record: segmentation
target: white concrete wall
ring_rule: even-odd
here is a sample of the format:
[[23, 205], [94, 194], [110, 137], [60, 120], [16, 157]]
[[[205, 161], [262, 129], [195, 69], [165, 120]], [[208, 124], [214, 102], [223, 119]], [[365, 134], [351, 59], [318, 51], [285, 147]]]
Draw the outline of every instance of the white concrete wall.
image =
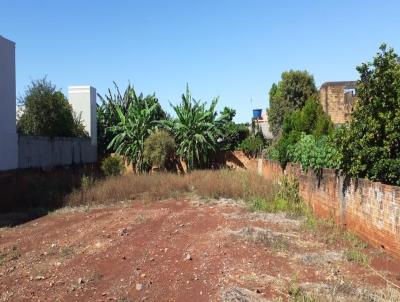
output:
[[91, 142], [93, 145], [97, 145], [97, 129], [96, 106], [96, 89], [90, 86], [68, 86], [68, 98], [71, 105], [76, 114], [81, 114], [81, 118], [85, 126], [85, 128], [91, 138]]
[[35, 136], [20, 136], [18, 142], [18, 153], [19, 169], [35, 168], [47, 168], [77, 164], [91, 163], [97, 161], [97, 146], [92, 145], [90, 138], [68, 138], [58, 137], [54, 138]]
[[0, 171], [15, 169], [18, 167], [18, 152], [16, 126], [16, 83], [15, 60], [15, 43], [0, 36]]

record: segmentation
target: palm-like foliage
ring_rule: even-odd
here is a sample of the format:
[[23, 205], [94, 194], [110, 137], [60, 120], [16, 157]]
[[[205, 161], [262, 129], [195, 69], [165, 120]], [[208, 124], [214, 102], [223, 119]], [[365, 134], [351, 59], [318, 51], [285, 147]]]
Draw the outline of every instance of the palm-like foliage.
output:
[[[133, 86], [129, 83], [124, 93], [122, 94], [117, 84], [114, 81], [115, 92], [112, 92], [110, 88], [104, 97], [99, 94], [97, 95], [101, 101], [97, 108], [97, 115], [98, 143], [99, 153], [106, 153], [109, 145], [115, 134], [111, 130], [111, 128], [119, 123], [120, 119], [117, 109], [118, 107], [123, 114], [126, 115], [131, 104], [132, 104], [137, 108], [143, 109], [147, 106], [151, 106], [156, 103], [156, 107], [153, 113], [153, 120], [160, 120], [165, 118], [166, 114], [161, 107], [155, 95], [149, 95], [144, 98], [143, 94], [137, 95]], [[115, 151], [114, 149], [109, 151]]]
[[145, 108], [139, 108], [132, 103], [129, 106], [125, 115], [121, 107], [117, 105], [116, 110], [119, 120], [117, 125], [110, 127], [110, 131], [115, 134], [108, 147], [114, 149], [117, 154], [124, 155], [129, 163], [135, 163], [136, 171], [141, 172], [146, 170], [146, 165], [143, 159], [144, 143], [147, 137], [151, 134], [155, 127], [155, 123], [154, 116], [157, 104], [153, 104], [150, 108], [145, 101]]
[[123, 95], [115, 83], [114, 83], [117, 92], [113, 94], [110, 89], [104, 99], [100, 96], [102, 103], [98, 110], [101, 124], [102, 134], [104, 139], [103, 143], [108, 150], [116, 152], [117, 154], [124, 155], [128, 162], [134, 164], [138, 173], [147, 169], [143, 159], [144, 142], [156, 127], [156, 121], [162, 119], [166, 116], [154, 94], [144, 97], [143, 94], [137, 95], [133, 87], [129, 84]]
[[218, 138], [222, 137], [221, 128], [226, 118], [224, 114], [218, 118], [215, 109], [219, 98], [213, 99], [209, 108], [206, 108], [206, 103], [202, 103], [193, 99], [187, 85], [186, 93], [182, 95], [182, 102], [178, 105], [171, 105], [177, 115], [177, 119], [162, 121], [162, 123], [174, 136], [177, 143], [177, 153], [187, 165], [189, 171], [194, 168], [199, 168], [207, 166], [210, 155], [217, 151], [218, 142]]

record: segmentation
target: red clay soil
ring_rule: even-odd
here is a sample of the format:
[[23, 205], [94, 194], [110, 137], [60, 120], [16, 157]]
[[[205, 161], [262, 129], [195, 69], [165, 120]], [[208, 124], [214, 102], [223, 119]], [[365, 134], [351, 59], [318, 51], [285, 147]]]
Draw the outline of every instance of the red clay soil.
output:
[[382, 276], [398, 285], [400, 277], [400, 263], [381, 252], [370, 250], [371, 265], [377, 272], [368, 267], [345, 260], [346, 245], [338, 241], [328, 243], [325, 234], [305, 230], [299, 220], [286, 218], [283, 214], [250, 213], [243, 207], [228, 201], [208, 202], [181, 200], [172, 200], [152, 203], [136, 202], [110, 207], [87, 210], [62, 210], [17, 227], [0, 229], [0, 301], [261, 301], [290, 300], [301, 294], [317, 297], [337, 297], [339, 301], [369, 301], [376, 296], [387, 296], [388, 286]]

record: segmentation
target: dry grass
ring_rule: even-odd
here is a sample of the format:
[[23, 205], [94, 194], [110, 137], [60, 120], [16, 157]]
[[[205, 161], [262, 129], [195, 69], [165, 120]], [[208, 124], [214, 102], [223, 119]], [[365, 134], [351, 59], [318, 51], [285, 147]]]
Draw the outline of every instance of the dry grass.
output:
[[133, 174], [115, 177], [111, 177], [88, 186], [74, 192], [68, 196], [65, 201], [65, 205], [72, 206], [108, 204], [120, 201], [127, 200], [141, 199], [148, 200], [158, 200], [181, 197], [185, 195], [194, 193], [200, 197], [209, 198], [217, 198], [222, 197], [236, 199], [250, 200], [253, 198], [263, 198], [267, 200], [272, 200], [276, 191], [276, 185], [269, 182], [260, 176], [248, 171], [205, 170], [203, 171], [196, 171], [188, 175], [182, 175], [165, 173], [137, 175]]
[[74, 192], [68, 196], [65, 201], [66, 205], [73, 206], [87, 205], [108, 204], [120, 201], [139, 199], [137, 198], [159, 200], [171, 197], [189, 191], [189, 185], [187, 179], [183, 176], [172, 174], [155, 174], [151, 175], [147, 174], [140, 175], [130, 174], [128, 175], [110, 177], [104, 180], [95, 183], [86, 188], [81, 189]]
[[191, 173], [188, 177], [189, 182], [192, 187], [199, 196], [207, 198], [222, 198], [241, 199], [247, 201], [249, 201], [254, 198], [262, 198], [268, 200], [272, 200], [277, 190], [277, 185], [254, 173], [247, 171], [216, 170], [218, 171], [198, 171]]

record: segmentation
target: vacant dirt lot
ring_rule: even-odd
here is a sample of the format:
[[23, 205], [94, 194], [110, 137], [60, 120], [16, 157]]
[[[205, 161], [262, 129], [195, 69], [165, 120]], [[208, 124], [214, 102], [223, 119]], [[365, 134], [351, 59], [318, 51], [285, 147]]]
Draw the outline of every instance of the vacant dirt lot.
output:
[[121, 204], [111, 207], [87, 210], [65, 209], [16, 227], [0, 229], [0, 301], [281, 301], [312, 301], [299, 299], [312, 295], [318, 301], [328, 301], [333, 298], [337, 301], [396, 301], [399, 297], [382, 277], [397, 284], [400, 277], [400, 263], [379, 251], [368, 249], [371, 267], [347, 260], [345, 256], [348, 248], [345, 243], [327, 233], [311, 231], [304, 228], [301, 219], [289, 219], [283, 214], [250, 213], [242, 206], [227, 200], [210, 202], [182, 200], [149, 203], [137, 202]]

